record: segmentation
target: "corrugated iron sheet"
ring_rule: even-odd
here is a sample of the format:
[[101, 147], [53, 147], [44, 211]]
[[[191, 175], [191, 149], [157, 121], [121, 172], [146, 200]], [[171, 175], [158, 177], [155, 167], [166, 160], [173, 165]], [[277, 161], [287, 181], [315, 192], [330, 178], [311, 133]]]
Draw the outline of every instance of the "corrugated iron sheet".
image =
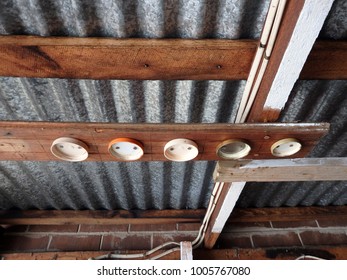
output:
[[262, 28], [270, 0], [261, 1], [233, 0], [145, 0], [89, 0], [85, 1], [81, 0], [1, 0], [0, 5], [0, 34], [7, 34], [49, 36], [104, 37], [127, 38], [167, 38], [171, 37], [178, 38], [223, 38], [227, 39], [246, 38], [258, 38]]
[[[168, 123], [233, 122], [244, 86], [245, 81], [109, 81], [58, 79], [37, 79], [2, 77], [0, 81], [0, 120], [103, 122], [153, 122]], [[212, 186], [212, 173], [214, 169], [214, 162], [173, 163], [169, 162], [99, 163], [86, 162], [78, 163], [52, 162], [0, 162], [0, 209], [18, 208], [23, 209], [178, 209], [206, 207]], [[135, 38], [193, 38], [253, 39], [259, 37], [270, 1], [209, 0], [127, 1], [27, 0], [2, 0], [0, 4], [0, 35], [20, 35]], [[313, 152], [310, 156], [346, 156], [346, 81], [300, 81], [294, 89], [291, 98], [281, 117], [281, 121], [332, 121], [332, 131]], [[238, 206], [246, 207], [347, 204], [346, 183], [307, 183], [249, 184], [242, 195]], [[346, 37], [346, 1], [336, 0], [321, 34], [321, 38], [341, 39]]]

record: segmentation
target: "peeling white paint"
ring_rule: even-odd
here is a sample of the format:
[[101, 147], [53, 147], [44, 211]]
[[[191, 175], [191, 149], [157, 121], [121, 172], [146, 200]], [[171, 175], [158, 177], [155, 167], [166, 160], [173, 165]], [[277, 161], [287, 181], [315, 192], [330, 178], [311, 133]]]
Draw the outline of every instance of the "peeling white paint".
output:
[[306, 0], [292, 35], [292, 37], [285, 52], [280, 66], [273, 82], [264, 106], [265, 110], [282, 110], [297, 79], [310, 52], [315, 41], [332, 6], [333, 0]]

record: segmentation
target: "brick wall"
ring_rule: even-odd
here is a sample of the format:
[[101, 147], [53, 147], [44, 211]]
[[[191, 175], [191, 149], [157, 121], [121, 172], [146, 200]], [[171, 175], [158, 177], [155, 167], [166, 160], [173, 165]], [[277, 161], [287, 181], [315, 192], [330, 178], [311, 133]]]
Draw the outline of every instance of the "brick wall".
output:
[[3, 233], [0, 233], [0, 252], [28, 252], [61, 251], [91, 251], [138, 250], [148, 250], [168, 241], [193, 241], [197, 235], [200, 225], [194, 223], [192, 224], [139, 225], [39, 225], [17, 226], [7, 227]]
[[[148, 250], [168, 241], [193, 241], [197, 235], [200, 225], [196, 223], [185, 223], [181, 224], [151, 225], [67, 225], [61, 226], [47, 225], [9, 226], [0, 236], [0, 252], [40, 252], [71, 251], [96, 251], [133, 250]], [[219, 249], [238, 248], [275, 248], [302, 247], [302, 248], [333, 245], [338, 246], [347, 245], [347, 220], [331, 220], [324, 220], [291, 221], [285, 222], [266, 221], [257, 223], [235, 223], [231, 222], [226, 225], [216, 244], [215, 248]]]
[[281, 222], [269, 221], [258, 223], [230, 223], [226, 225], [217, 242], [215, 248], [273, 248], [298, 247], [327, 246], [331, 245], [338, 246], [347, 245], [347, 220], [308, 220], [306, 221], [291, 221]]

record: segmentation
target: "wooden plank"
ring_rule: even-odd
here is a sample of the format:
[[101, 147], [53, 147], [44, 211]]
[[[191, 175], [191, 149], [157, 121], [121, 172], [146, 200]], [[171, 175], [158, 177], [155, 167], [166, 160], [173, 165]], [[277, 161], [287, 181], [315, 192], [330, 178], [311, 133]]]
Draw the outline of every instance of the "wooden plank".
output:
[[340, 79], [342, 80], [347, 79], [347, 41], [319, 41], [314, 44], [313, 48], [308, 57], [306, 62], [300, 75], [300, 79], [322, 79], [333, 80]]
[[303, 158], [301, 159], [288, 159], [266, 160], [257, 160], [249, 161], [245, 160], [235, 161], [221, 161], [217, 163], [214, 175], [214, 180], [218, 182], [237, 182], [241, 181], [256, 182], [298, 181], [332, 181], [347, 180], [347, 158]]
[[310, 0], [289, 0], [287, 4], [275, 44], [260, 86], [248, 118], [249, 122], [269, 122], [276, 121], [281, 111], [284, 106], [309, 54], [314, 43], [330, 10], [333, 0], [322, 1]]
[[256, 41], [242, 40], [235, 41], [231, 40], [199, 40], [177, 39], [115, 39], [93, 38], [65, 38], [21, 36], [1, 36], [0, 41], [0, 76], [56, 78], [107, 79], [166, 80], [171, 79], [211, 80], [216, 79], [235, 80], [246, 79], [253, 56], [256, 49]]
[[180, 242], [180, 260], [193, 260], [193, 253], [192, 242], [185, 241], [181, 241], [183, 242]]
[[[155, 224], [165, 223], [194, 222], [200, 222], [204, 217], [206, 209], [197, 209], [195, 210], [145, 210], [147, 211], [135, 210], [128, 211], [122, 210], [81, 210], [77, 211], [71, 210], [27, 210], [23, 211], [17, 210], [0, 210], [0, 224], [17, 225], [56, 225], [79, 224], [95, 224], [99, 225], [116, 224], [142, 223]], [[229, 218], [228, 222], [246, 222], [287, 221], [326, 220], [330, 220], [334, 218], [341, 219], [347, 219], [347, 206], [339, 206], [317, 207], [312, 206], [310, 207], [292, 207], [270, 208], [235, 208]], [[225, 188], [222, 196], [228, 193], [228, 188]], [[218, 210], [220, 206], [217, 204], [216, 209]]]
[[[313, 255], [324, 259], [335, 260], [347, 260], [347, 246], [320, 246], [322, 247], [302, 248], [292, 248], [264, 249], [260, 248], [256, 249], [221, 249], [207, 250], [199, 249], [194, 251], [194, 256], [195, 260], [293, 260], [304, 255]], [[7, 260], [84, 260], [102, 255], [108, 254], [108, 251], [74, 251], [70, 252], [44, 252], [22, 253], [1, 253], [0, 258]], [[177, 251], [161, 258], [167, 260], [179, 260], [179, 252]], [[126, 251], [127, 254], [134, 253], [144, 253], [144, 251]]]
[[[109, 79], [154, 79], [168, 80], [185, 79], [200, 80], [204, 79], [213, 80], [226, 80], [247, 79], [257, 45], [257, 40], [220, 40], [152, 39], [118, 39], [96, 38], [46, 37], [22, 36], [0, 36], [0, 76], [58, 78]], [[327, 42], [321, 41], [313, 49], [304, 68], [301, 79], [346, 79], [346, 42]]]
[[298, 221], [321, 220], [331, 220], [335, 219], [340, 220], [347, 220], [347, 206], [336, 206], [318, 207], [312, 206], [310, 207], [292, 207], [270, 208], [235, 208], [229, 219], [229, 222], [256, 222], [281, 221], [285, 222], [286, 221], [292, 222]]
[[67, 210], [27, 210], [23, 211], [19, 210], [0, 210], [0, 224], [19, 225], [56, 225], [79, 224], [95, 224], [99, 225], [118, 224], [162, 224], [186, 222], [201, 222], [205, 214], [206, 210], [204, 209], [199, 209], [195, 210], [148, 210], [144, 211], [138, 210], [132, 210], [128, 211], [124, 210], [83, 210], [79, 211]]
[[233, 210], [238, 199], [245, 185], [245, 182], [236, 182], [238, 183], [224, 184], [223, 189], [219, 198], [217, 202], [216, 207], [212, 215], [209, 223], [207, 229], [204, 239], [204, 243], [205, 247], [211, 249], [215, 244], [225, 224]]
[[87, 143], [89, 154], [87, 161], [121, 161], [108, 153], [108, 144], [113, 138], [124, 137], [134, 138], [143, 143], [145, 155], [139, 160], [146, 161], [167, 161], [163, 154], [164, 147], [167, 142], [176, 138], [188, 138], [198, 143], [199, 155], [195, 160], [216, 160], [220, 159], [216, 154], [216, 147], [225, 140], [238, 138], [248, 141], [252, 148], [251, 153], [245, 158], [274, 158], [270, 150], [272, 144], [281, 139], [291, 137], [298, 139], [304, 147], [295, 157], [303, 157], [311, 150], [320, 138], [328, 132], [329, 125], [325, 123], [317, 124], [307, 124], [303, 123], [285, 124], [134, 124], [102, 123], [63, 123], [41, 122], [0, 122], [0, 160], [23, 160], [50, 161], [59, 160], [50, 153], [50, 146], [55, 139], [61, 137], [73, 137]]

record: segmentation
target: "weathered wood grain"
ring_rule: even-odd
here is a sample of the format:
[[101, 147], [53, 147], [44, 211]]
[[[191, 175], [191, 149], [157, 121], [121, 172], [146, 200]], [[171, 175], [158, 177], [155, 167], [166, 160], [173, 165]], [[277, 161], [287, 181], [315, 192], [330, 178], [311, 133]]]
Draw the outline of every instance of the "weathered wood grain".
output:
[[242, 40], [235, 41], [231, 40], [198, 40], [176, 39], [116, 39], [94, 38], [66, 38], [18, 36], [1, 36], [0, 41], [0, 76], [56, 78], [107, 79], [167, 80], [188, 79], [193, 80], [212, 79], [239, 80], [247, 78], [254, 52], [257, 46], [256, 41]]
[[245, 160], [235, 161], [218, 161], [214, 174], [214, 180], [218, 182], [238, 182], [242, 181], [255, 182], [269, 182], [292, 181], [334, 181], [347, 180], [347, 158], [303, 158], [299, 159], [287, 159], [265, 160], [257, 160], [249, 161]]

